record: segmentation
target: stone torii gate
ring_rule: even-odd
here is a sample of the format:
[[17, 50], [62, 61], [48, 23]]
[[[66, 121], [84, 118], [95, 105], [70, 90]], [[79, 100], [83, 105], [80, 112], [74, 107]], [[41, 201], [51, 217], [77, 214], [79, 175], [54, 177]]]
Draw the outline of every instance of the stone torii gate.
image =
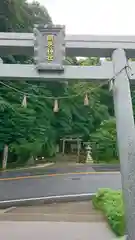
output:
[[[121, 168], [122, 184], [126, 215], [127, 239], [135, 240], [135, 130], [129, 80], [129, 78], [133, 85], [135, 82], [135, 74], [132, 74], [129, 68], [131, 67], [133, 73], [135, 73], [135, 62], [127, 62], [127, 58], [135, 57], [135, 36], [125, 37], [127, 36], [100, 36], [78, 35], [73, 35], [65, 36], [65, 30], [63, 26], [35, 26], [33, 33], [0, 33], [0, 57], [11, 54], [18, 55], [34, 55], [35, 59], [35, 65], [30, 65], [16, 64], [12, 65], [8, 64], [0, 64], [0, 80], [21, 80], [58, 81], [67, 81], [78, 79], [83, 81], [106, 82], [110, 79], [112, 79], [113, 85], [112, 89], [113, 91], [114, 105], [116, 120], [117, 134], [119, 154]], [[98, 57], [112, 57], [112, 62], [106, 62], [98, 66], [64, 66], [63, 62], [65, 55], [69, 56]]]

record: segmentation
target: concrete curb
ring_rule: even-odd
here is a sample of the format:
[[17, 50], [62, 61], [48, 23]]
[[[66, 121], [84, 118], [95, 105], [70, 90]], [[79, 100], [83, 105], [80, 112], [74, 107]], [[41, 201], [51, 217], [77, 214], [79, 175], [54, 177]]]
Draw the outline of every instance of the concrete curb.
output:
[[54, 196], [42, 197], [34, 198], [20, 199], [10, 200], [0, 201], [0, 209], [10, 208], [13, 207], [26, 206], [30, 206], [44, 204], [59, 203], [69, 202], [78, 201], [85, 201], [90, 200], [97, 194], [95, 193], [81, 193], [83, 194], [78, 194], [60, 195]]
[[25, 170], [38, 169], [40, 168], [40, 169], [44, 168], [48, 168], [53, 165], [54, 165], [56, 164], [52, 162], [52, 163], [41, 164], [34, 166], [25, 167], [12, 169], [4, 169], [6, 170], [0, 169], [0, 173], [17, 172]]

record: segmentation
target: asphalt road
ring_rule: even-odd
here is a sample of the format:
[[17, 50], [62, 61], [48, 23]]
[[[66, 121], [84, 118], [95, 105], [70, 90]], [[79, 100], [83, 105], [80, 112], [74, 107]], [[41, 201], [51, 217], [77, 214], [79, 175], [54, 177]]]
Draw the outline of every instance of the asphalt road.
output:
[[82, 172], [107, 172], [120, 171], [120, 166], [117, 164], [103, 164], [101, 165], [93, 164], [87, 165], [88, 164], [84, 165], [79, 165], [81, 166], [74, 165], [61, 167], [56, 165], [50, 166], [52, 167], [31, 169], [19, 170], [3, 172], [0, 172], [0, 179], [6, 178], [10, 178], [26, 176], [40, 175], [57, 174], [70, 173], [77, 172], [75, 173]]
[[97, 191], [98, 188], [107, 188], [120, 189], [121, 187], [121, 178], [120, 173], [99, 173], [97, 174], [93, 172], [93, 174], [71, 174], [57, 175], [52, 177], [50, 176], [40, 176], [37, 178], [31, 178], [16, 180], [8, 180], [10, 181], [2, 180], [0, 182], [0, 199], [1, 201], [6, 200], [11, 200], [27, 198], [42, 197], [67, 194], [93, 193]]

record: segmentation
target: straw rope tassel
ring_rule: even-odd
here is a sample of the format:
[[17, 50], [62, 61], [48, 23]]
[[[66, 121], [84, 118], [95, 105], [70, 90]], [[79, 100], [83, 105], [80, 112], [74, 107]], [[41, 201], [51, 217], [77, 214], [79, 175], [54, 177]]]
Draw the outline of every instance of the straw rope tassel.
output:
[[22, 107], [27, 107], [27, 97], [28, 96], [24, 95], [22, 103]]
[[56, 98], [54, 101], [54, 105], [53, 112], [58, 112], [59, 111], [58, 100]]
[[109, 83], [109, 91], [112, 91], [114, 87], [114, 84], [112, 79]]
[[87, 93], [86, 92], [84, 99], [84, 105], [87, 106], [89, 105], [89, 101]]

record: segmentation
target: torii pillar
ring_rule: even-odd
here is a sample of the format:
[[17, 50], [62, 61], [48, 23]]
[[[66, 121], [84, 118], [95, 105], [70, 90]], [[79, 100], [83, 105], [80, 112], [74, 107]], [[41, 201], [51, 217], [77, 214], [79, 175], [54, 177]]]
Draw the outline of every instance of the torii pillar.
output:
[[127, 61], [125, 51], [122, 49], [117, 49], [113, 52], [112, 57], [115, 79], [113, 89], [114, 107], [116, 119], [116, 123], [117, 135], [119, 154], [121, 171], [122, 184], [124, 204], [125, 212], [126, 228], [127, 240], [135, 240], [135, 131], [134, 118], [132, 106], [132, 103], [129, 80], [126, 68], [121, 71], [118, 75], [116, 75], [123, 67], [127, 66]]

